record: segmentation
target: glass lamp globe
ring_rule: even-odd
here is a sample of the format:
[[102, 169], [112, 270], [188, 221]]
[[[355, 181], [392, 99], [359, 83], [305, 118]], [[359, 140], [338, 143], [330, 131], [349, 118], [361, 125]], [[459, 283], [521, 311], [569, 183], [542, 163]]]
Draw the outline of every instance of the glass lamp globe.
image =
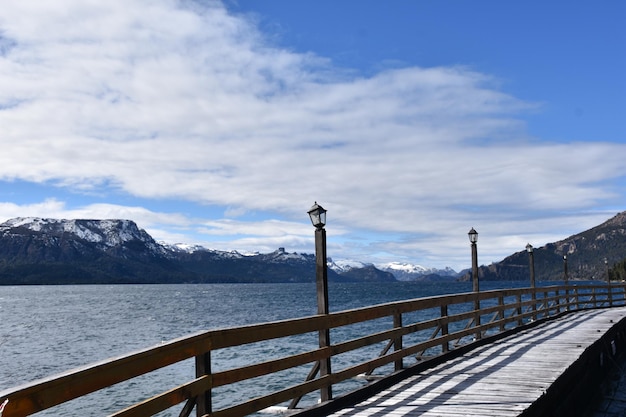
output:
[[468, 233], [468, 235], [469, 239], [472, 244], [475, 244], [477, 241], [478, 232], [473, 228], [471, 228], [471, 229]]
[[326, 223], [326, 210], [315, 202], [314, 204], [308, 212], [313, 226], [319, 229], [323, 228]]

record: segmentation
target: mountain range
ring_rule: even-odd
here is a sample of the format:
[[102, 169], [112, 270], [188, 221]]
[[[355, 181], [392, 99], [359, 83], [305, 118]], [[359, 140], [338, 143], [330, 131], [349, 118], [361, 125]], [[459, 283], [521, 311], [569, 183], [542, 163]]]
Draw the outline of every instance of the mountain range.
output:
[[[21, 284], [145, 283], [311, 282], [315, 282], [315, 255], [308, 254], [288, 253], [282, 248], [267, 254], [244, 254], [234, 251], [228, 252], [207, 249], [199, 246], [179, 245], [169, 245], [157, 242], [131, 220], [66, 220], [35, 218], [16, 218], [0, 224], [0, 284], [8, 285]], [[364, 265], [329, 269], [328, 273], [329, 281], [348, 282], [395, 281], [393, 274], [378, 269], [372, 265]]]
[[[131, 220], [64, 220], [27, 217], [11, 219], [0, 225], [0, 285], [35, 284], [138, 283], [315, 282], [315, 254], [289, 253], [283, 247], [266, 254], [245, 254], [235, 251], [221, 251], [183, 244], [172, 245], [157, 242]], [[567, 256], [569, 279], [603, 279], [609, 266], [623, 265], [626, 257], [626, 212], [622, 212], [601, 225], [563, 240], [534, 249], [536, 280], [563, 279], [563, 255]], [[458, 273], [450, 268], [439, 270], [406, 263], [394, 262], [376, 265], [359, 261], [335, 260], [328, 258], [328, 281], [343, 282], [445, 280], [468, 280], [471, 274], [466, 270]], [[479, 267], [479, 279], [484, 280], [527, 280], [529, 276], [529, 254], [521, 250], [497, 263]]]

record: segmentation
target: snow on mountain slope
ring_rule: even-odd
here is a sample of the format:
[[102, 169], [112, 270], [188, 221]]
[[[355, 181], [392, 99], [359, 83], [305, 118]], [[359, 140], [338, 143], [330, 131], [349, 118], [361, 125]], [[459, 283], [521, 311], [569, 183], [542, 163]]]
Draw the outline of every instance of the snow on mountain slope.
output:
[[454, 270], [448, 267], [444, 269], [428, 268], [418, 265], [400, 262], [389, 262], [391, 263], [380, 264], [376, 265], [378, 269], [392, 273], [399, 281], [407, 281], [414, 280], [425, 275], [429, 275], [434, 274], [448, 277], [456, 276], [457, 274]]
[[118, 246], [127, 242], [138, 240], [144, 242], [148, 248], [160, 252], [164, 249], [157, 243], [143, 230], [138, 228], [134, 222], [129, 220], [109, 219], [111, 220], [56, 219], [32, 217], [21, 217], [8, 220], [0, 225], [0, 233], [6, 233], [15, 228], [25, 228], [34, 232], [56, 235], [71, 234], [85, 241], [109, 247]]
[[328, 267], [338, 273], [346, 272], [356, 268], [362, 268], [373, 265], [359, 261], [347, 259], [340, 259], [334, 260], [328, 257], [327, 262]]

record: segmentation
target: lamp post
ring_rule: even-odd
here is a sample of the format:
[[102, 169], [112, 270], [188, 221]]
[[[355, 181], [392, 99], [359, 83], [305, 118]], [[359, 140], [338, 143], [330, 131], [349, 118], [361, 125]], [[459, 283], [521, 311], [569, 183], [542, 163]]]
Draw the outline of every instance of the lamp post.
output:
[[474, 228], [470, 228], [472, 229], [468, 232], [468, 236], [471, 243], [472, 268], [472, 272], [473, 292], [479, 292], [478, 266], [477, 259], [477, 240], [478, 232]]
[[608, 291], [609, 305], [612, 306], [612, 291], [610, 279], [609, 268], [608, 263], [608, 259], [604, 257], [604, 261], [606, 270]]
[[535, 309], [536, 311], [536, 305], [535, 301], [536, 299], [535, 286], [536, 288], [535, 281], [534, 254], [534, 248], [529, 242], [526, 246], [526, 249], [529, 255], [530, 282], [531, 287], [531, 291], [532, 306], [533, 314], [532, 319], [536, 321]]
[[526, 245], [526, 249], [529, 255], [530, 280], [530, 284], [533, 289], [535, 288], [535, 278], [534, 257], [534, 250], [533, 246], [529, 243]]
[[563, 280], [565, 283], [565, 300], [566, 306], [565, 304], [565, 309], [569, 311], [569, 290], [567, 286], [569, 285], [567, 273], [567, 255], [563, 255]]
[[[327, 255], [326, 246], [326, 232], [324, 228], [326, 221], [326, 210], [315, 202], [308, 212], [311, 221], [315, 229], [316, 271], [316, 286], [318, 314], [329, 314], [328, 291]], [[330, 355], [319, 361], [320, 378], [331, 374], [331, 364]], [[319, 330], [319, 348], [325, 348], [330, 346], [330, 335], [329, 328]], [[321, 388], [321, 402], [332, 400], [332, 390], [330, 384]]]
[[[478, 268], [477, 253], [477, 240], [478, 232], [472, 227], [468, 234], [469, 239], [471, 244], [472, 268], [472, 276], [473, 290], [476, 295], [474, 308], [476, 312], [475, 317], [475, 323], [478, 328], [480, 325], [480, 302], [478, 298], [479, 288]], [[475, 336], [477, 340], [481, 339], [481, 333], [479, 329]]]

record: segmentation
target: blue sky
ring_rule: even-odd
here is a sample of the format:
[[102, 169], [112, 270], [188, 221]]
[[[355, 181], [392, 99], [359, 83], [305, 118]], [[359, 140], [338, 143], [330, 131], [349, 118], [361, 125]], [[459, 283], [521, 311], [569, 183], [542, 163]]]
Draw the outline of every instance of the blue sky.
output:
[[0, 19], [0, 221], [21, 216], [64, 218], [130, 218], [160, 241], [200, 244], [214, 249], [269, 252], [283, 246], [289, 252], [313, 252], [313, 230], [305, 213], [316, 200], [328, 210], [328, 256], [377, 263], [398, 261], [460, 270], [470, 265], [467, 232], [473, 226], [479, 233], [479, 264], [489, 264], [523, 248], [529, 242], [538, 247], [595, 226], [626, 208], [626, 3], [619, 1], [555, 1], [551, 2], [369, 1], [316, 2], [229, 0], [224, 2], [156, 0], [92, 2], [64, 0], [50, 4], [27, 0], [2, 5]]

